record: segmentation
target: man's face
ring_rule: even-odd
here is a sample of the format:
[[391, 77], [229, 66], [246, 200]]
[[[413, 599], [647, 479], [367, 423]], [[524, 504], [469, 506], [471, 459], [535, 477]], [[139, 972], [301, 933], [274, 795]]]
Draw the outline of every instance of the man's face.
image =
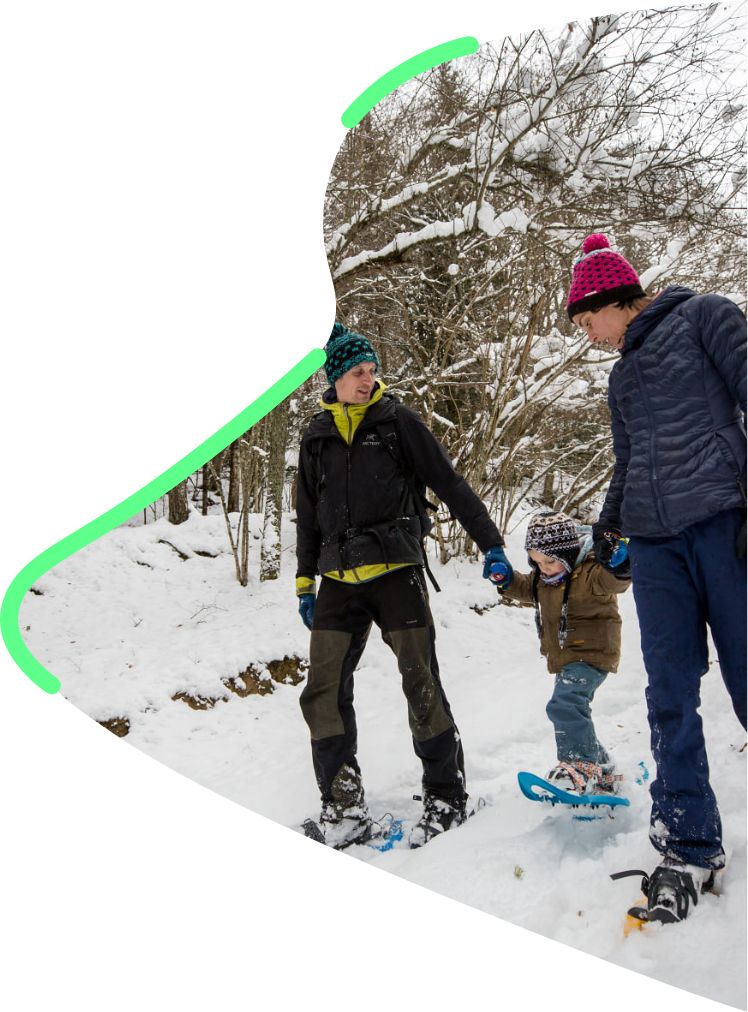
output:
[[583, 330], [592, 344], [618, 350], [622, 347], [626, 330], [630, 322], [638, 314], [632, 307], [620, 308], [613, 303], [595, 311], [587, 310], [573, 317], [573, 323]]
[[368, 402], [374, 388], [376, 372], [376, 364], [372, 362], [363, 362], [350, 369], [335, 381], [335, 389], [338, 400], [342, 403], [359, 404]]

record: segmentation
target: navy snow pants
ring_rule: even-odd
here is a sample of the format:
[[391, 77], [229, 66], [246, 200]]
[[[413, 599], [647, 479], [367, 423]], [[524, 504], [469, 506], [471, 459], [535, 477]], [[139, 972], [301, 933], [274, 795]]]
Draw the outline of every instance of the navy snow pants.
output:
[[641, 646], [648, 679], [646, 694], [653, 755], [658, 773], [651, 787], [652, 808], [649, 838], [656, 849], [666, 857], [701, 867], [718, 869], [724, 865], [721, 822], [716, 800], [709, 782], [709, 771], [700, 714], [700, 680], [708, 669], [707, 625], [712, 632], [722, 676], [738, 720], [746, 728], [746, 563], [735, 556], [735, 541], [745, 513], [736, 509], [723, 512], [691, 526], [674, 537], [651, 539], [632, 537], [629, 546], [632, 565], [633, 590], [641, 634]]

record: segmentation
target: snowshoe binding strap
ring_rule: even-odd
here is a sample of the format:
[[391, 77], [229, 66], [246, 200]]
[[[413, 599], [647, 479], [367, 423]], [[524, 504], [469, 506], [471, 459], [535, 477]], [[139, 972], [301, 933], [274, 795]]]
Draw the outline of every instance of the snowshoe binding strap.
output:
[[586, 761], [579, 760], [571, 762], [561, 760], [550, 773], [547, 779], [552, 785], [556, 780], [568, 778], [573, 786], [573, 790], [580, 794], [588, 793], [588, 788], [600, 782], [602, 775], [602, 771], [599, 765]]
[[610, 878], [613, 880], [619, 880], [627, 877], [640, 876], [642, 877], [641, 884], [641, 889], [646, 897], [648, 894], [649, 876], [644, 870], [628, 870], [610, 874]]
[[648, 902], [647, 908], [637, 906], [630, 909], [628, 915], [644, 922], [677, 923], [688, 917], [690, 905], [696, 906], [698, 902], [698, 891], [690, 873], [665, 865], [659, 865], [650, 876], [640, 870], [635, 870], [611, 874], [613, 880], [629, 876], [642, 875], [641, 889]]
[[698, 902], [698, 892], [691, 875], [673, 868], [661, 865], [650, 876], [647, 893], [648, 903], [647, 920], [668, 923], [678, 922], [688, 917], [690, 902], [695, 906]]

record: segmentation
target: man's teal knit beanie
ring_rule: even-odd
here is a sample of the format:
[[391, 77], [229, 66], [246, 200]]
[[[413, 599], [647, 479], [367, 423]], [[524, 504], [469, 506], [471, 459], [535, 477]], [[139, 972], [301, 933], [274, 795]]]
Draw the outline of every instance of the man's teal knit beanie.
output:
[[378, 370], [382, 367], [376, 352], [370, 342], [361, 334], [351, 331], [337, 321], [332, 330], [330, 338], [325, 346], [326, 359], [324, 367], [328, 381], [331, 385], [351, 368], [363, 362], [374, 362]]

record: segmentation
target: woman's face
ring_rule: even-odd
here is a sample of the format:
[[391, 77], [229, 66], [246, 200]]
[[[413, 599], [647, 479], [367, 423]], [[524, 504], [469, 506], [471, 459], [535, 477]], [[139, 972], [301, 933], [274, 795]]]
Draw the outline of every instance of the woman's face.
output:
[[607, 347], [619, 351], [623, 344], [626, 329], [638, 312], [631, 307], [621, 308], [614, 304], [610, 304], [594, 311], [588, 310], [574, 316], [573, 320], [574, 324], [583, 330], [590, 341], [594, 345]]
[[335, 391], [339, 402], [350, 404], [359, 404], [368, 402], [371, 396], [374, 387], [377, 367], [374, 362], [364, 362], [353, 367], [335, 381]]

